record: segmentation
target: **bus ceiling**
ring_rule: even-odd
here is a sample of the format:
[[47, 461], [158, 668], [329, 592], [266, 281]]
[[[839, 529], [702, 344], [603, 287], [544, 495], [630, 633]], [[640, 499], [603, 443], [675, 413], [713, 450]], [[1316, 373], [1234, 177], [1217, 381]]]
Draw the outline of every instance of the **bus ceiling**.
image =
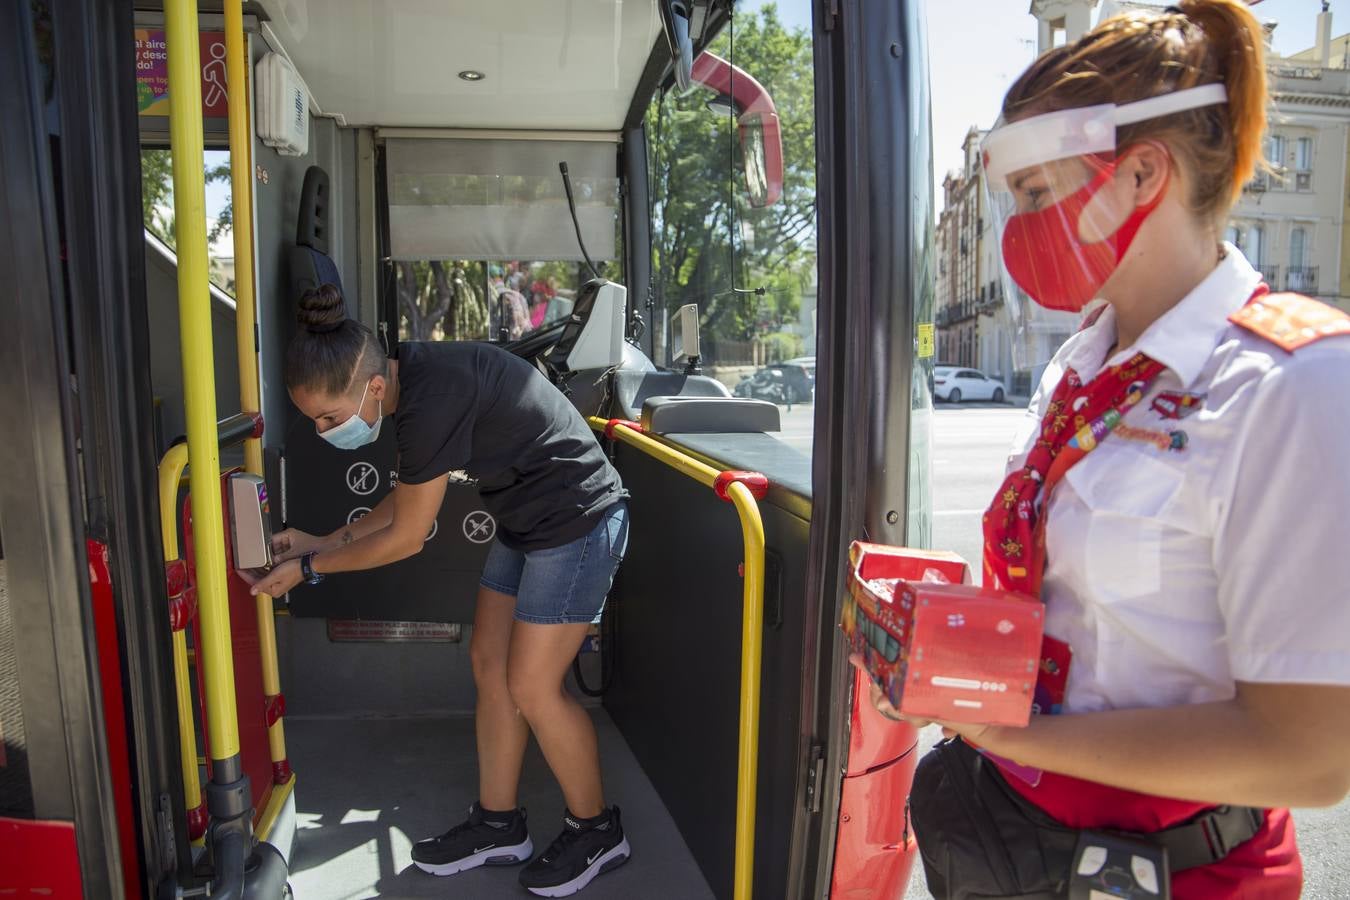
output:
[[614, 131], [621, 130], [663, 28], [658, 3], [534, 2], [530, 0], [436, 4], [403, 0], [327, 0], [321, 16], [314, 4], [260, 0], [261, 30], [268, 43], [291, 59], [319, 108], [353, 126], [422, 127], [525, 130]]

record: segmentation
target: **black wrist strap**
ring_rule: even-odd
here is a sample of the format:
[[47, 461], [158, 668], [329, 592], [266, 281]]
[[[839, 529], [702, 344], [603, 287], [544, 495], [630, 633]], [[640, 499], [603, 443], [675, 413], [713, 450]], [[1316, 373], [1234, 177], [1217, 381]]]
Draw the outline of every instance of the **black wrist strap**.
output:
[[317, 552], [312, 551], [301, 556], [300, 561], [302, 576], [307, 583], [312, 585], [320, 583], [323, 580], [324, 576], [315, 572], [312, 566], [312, 561]]

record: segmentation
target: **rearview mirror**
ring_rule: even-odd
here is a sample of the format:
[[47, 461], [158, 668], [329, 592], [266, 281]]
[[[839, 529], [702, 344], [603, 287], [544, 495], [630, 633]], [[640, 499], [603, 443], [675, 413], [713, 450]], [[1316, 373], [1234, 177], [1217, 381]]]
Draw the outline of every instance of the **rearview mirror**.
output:
[[715, 96], [707, 105], [715, 112], [734, 116], [738, 126], [746, 189], [751, 207], [762, 208], [775, 204], [781, 196], [784, 172], [780, 124], [773, 101], [767, 90], [748, 74], [712, 53], [704, 51], [694, 63], [691, 72], [693, 83], [713, 92]]
[[693, 50], [693, 41], [690, 31], [690, 9], [686, 0], [662, 0], [659, 5], [663, 29], [674, 65], [675, 84], [682, 91], [687, 90], [692, 82]]

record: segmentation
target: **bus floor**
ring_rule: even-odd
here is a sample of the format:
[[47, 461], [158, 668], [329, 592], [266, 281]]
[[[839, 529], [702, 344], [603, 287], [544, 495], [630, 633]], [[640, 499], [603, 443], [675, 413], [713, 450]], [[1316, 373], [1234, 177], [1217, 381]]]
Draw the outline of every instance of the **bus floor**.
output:
[[[291, 858], [290, 884], [300, 900], [331, 900], [380, 896], [404, 898], [456, 896], [481, 900], [531, 897], [517, 882], [519, 867], [483, 867], [442, 879], [419, 871], [411, 862], [411, 844], [462, 821], [476, 795], [477, 772], [473, 717], [377, 718], [314, 718], [286, 717], [287, 750], [297, 775], [296, 802], [298, 828]], [[607, 801], [619, 805], [633, 854], [627, 865], [597, 878], [579, 895], [594, 900], [701, 900], [714, 896], [675, 825], [617, 728], [602, 708], [589, 708], [597, 729]], [[536, 852], [542, 852], [562, 829], [563, 797], [533, 740], [526, 755], [520, 790]]]

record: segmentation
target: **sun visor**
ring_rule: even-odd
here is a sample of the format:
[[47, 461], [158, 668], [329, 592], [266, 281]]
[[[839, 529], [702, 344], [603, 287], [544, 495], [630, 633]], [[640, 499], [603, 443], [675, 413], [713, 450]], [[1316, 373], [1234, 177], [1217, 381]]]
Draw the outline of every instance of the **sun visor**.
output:
[[387, 138], [386, 147], [391, 255], [395, 260], [582, 260], [568, 208], [559, 162], [568, 162], [582, 235], [593, 259], [615, 259], [618, 222], [617, 146], [609, 142], [481, 139]]

